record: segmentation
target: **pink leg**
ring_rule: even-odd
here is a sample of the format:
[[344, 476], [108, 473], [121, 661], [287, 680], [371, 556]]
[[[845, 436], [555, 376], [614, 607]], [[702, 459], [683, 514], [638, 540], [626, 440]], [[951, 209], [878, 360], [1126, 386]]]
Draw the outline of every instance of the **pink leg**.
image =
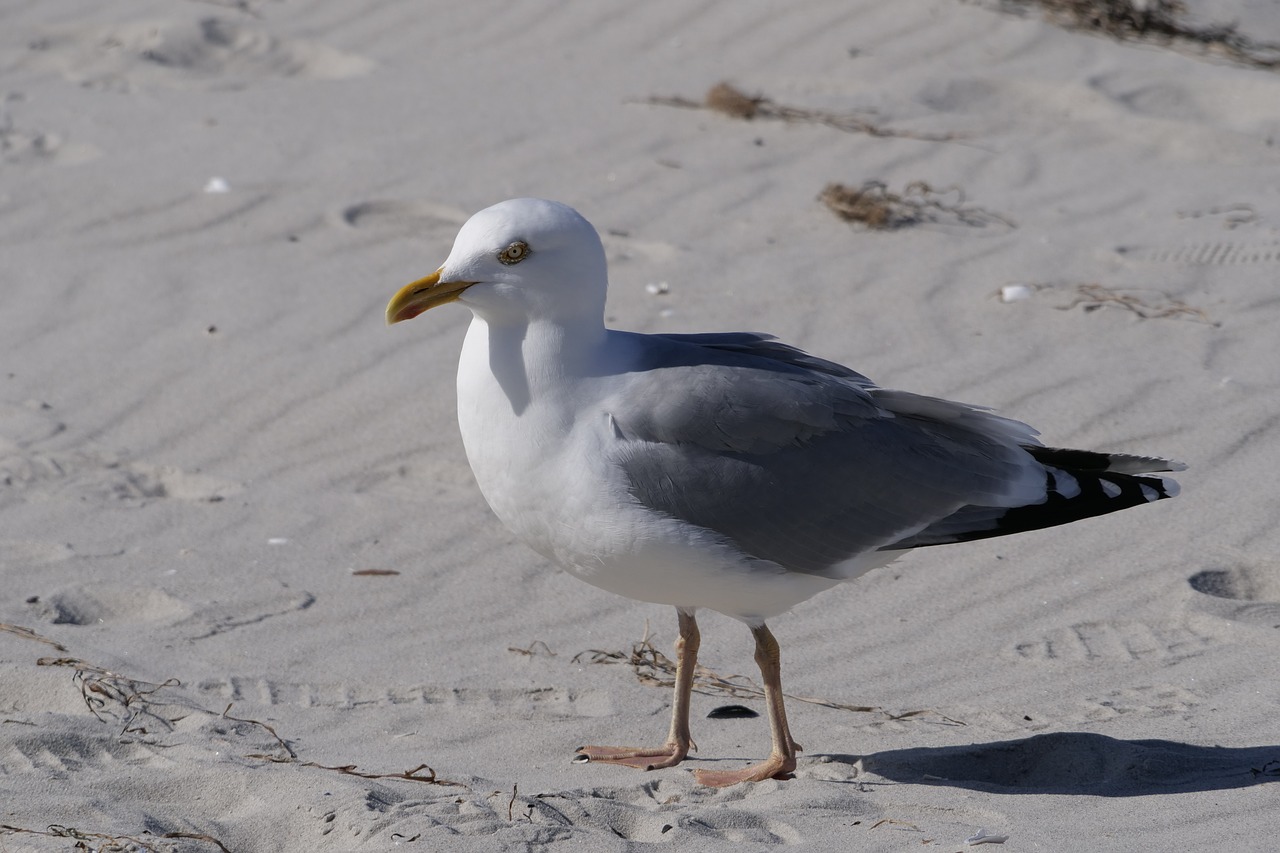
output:
[[689, 719], [692, 686], [700, 640], [700, 633], [692, 610], [678, 609], [679, 633], [675, 646], [677, 654], [672, 720], [668, 740], [663, 746], [650, 748], [595, 746], [584, 746], [577, 749], [578, 760], [623, 765], [643, 770], [650, 770], [675, 766], [687, 756], [691, 748], [696, 749], [691, 738]]
[[772, 742], [771, 754], [765, 761], [734, 771], [694, 770], [694, 776], [699, 783], [711, 787], [726, 787], [743, 782], [754, 782], [772, 778], [790, 779], [797, 764], [796, 753], [802, 749], [791, 737], [785, 712], [780, 673], [780, 653], [778, 643], [767, 627], [763, 625], [752, 629], [756, 642], [755, 658], [762, 674]]

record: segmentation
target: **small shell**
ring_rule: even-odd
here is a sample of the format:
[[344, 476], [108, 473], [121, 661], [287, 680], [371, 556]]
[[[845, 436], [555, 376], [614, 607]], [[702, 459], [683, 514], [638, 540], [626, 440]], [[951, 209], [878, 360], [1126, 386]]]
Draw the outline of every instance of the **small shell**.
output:
[[972, 846], [980, 844], [1002, 844], [1008, 840], [1009, 836], [988, 833], [985, 828], [980, 828], [976, 834], [964, 840], [966, 844]]

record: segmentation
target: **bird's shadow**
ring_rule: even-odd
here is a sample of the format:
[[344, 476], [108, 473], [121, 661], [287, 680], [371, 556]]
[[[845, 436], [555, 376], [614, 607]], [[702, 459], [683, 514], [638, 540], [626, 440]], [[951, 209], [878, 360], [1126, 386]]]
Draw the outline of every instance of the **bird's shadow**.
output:
[[1280, 745], [1241, 747], [1202, 746], [1165, 740], [1122, 740], [1094, 733], [1058, 732], [1016, 740], [945, 747], [921, 747], [887, 751], [863, 756], [830, 756], [837, 761], [861, 762], [862, 770], [897, 782], [939, 785], [1010, 794], [1066, 794], [1120, 797], [1233, 789], [1280, 781]]

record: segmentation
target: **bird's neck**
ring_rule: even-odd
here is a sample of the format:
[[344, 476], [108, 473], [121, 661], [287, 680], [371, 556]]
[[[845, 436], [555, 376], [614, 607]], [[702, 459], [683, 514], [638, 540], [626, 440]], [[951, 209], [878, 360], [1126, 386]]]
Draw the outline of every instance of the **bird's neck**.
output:
[[542, 320], [511, 323], [494, 322], [476, 315], [468, 331], [459, 370], [459, 393], [464, 393], [464, 385], [473, 383], [486, 384], [486, 372], [498, 386], [514, 414], [519, 415], [527, 408], [534, 394], [559, 387], [564, 380], [590, 375], [603, 348], [607, 332], [602, 321], [552, 322]]

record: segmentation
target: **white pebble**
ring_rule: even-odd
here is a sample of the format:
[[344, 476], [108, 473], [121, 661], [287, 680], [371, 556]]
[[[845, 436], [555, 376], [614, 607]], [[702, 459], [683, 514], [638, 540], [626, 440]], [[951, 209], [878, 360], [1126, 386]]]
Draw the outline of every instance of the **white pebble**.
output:
[[275, 537], [267, 539], [267, 544], [272, 545], [280, 545], [287, 544], [289, 540], [287, 538], [279, 537]]
[[1004, 285], [1000, 290], [1000, 295], [1001, 301], [1007, 303], [1029, 299], [1034, 293], [1033, 287], [1023, 284]]
[[209, 179], [202, 191], [213, 194], [218, 193], [226, 193], [230, 191], [229, 183], [224, 178], [215, 176]]

